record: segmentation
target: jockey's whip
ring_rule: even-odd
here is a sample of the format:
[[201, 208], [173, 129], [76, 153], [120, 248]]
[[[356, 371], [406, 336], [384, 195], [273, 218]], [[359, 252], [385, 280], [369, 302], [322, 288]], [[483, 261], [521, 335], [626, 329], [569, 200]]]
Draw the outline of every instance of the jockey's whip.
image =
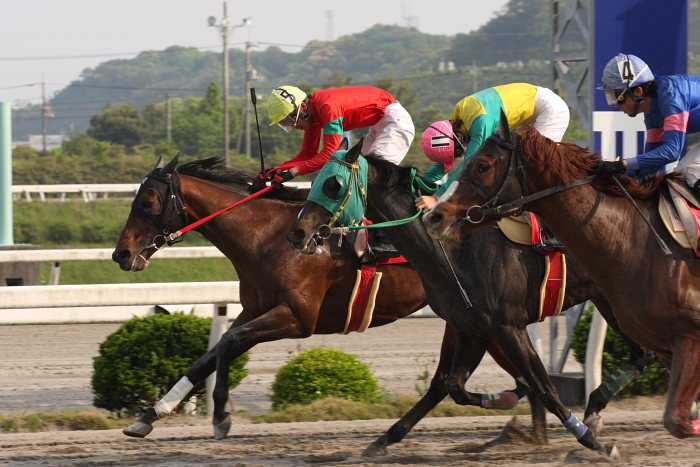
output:
[[644, 214], [640, 209], [637, 204], [614, 174], [612, 177], [611, 177], [617, 186], [634, 207], [642, 218], [646, 223], [649, 227], [651, 231], [654, 236], [657, 243], [665, 254], [670, 256], [672, 254], [669, 248], [651, 224], [650, 222]]
[[437, 240], [438, 245], [439, 244], [443, 254], [449, 266], [453, 276], [460, 290], [461, 296], [467, 307], [468, 308], [474, 308], [466, 292], [462, 286], [460, 281], [451, 263], [443, 245], [442, 241]]
[[256, 127], [258, 136], [259, 144], [260, 155], [261, 173], [265, 172], [262, 146], [260, 133], [258, 117], [257, 108], [257, 99], [256, 95], [255, 88], [251, 87], [250, 89], [251, 99], [253, 106], [255, 115], [256, 123]]

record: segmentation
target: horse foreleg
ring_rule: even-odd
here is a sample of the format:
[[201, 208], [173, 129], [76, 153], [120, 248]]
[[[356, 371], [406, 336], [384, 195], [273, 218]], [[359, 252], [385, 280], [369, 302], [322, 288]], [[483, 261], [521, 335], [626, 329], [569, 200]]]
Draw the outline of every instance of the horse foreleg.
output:
[[248, 350], [257, 344], [287, 338], [308, 337], [312, 332], [302, 335], [301, 324], [288, 305], [278, 305], [262, 315], [241, 326], [231, 329], [223, 334], [219, 342], [216, 346], [216, 380], [213, 392], [214, 410], [212, 416], [214, 428], [214, 438], [219, 439], [225, 438], [230, 428], [230, 415], [226, 408], [229, 390], [229, 367], [234, 358]]
[[[124, 435], [143, 438], [153, 430], [152, 424], [159, 419], [169, 415], [179, 404], [183, 400], [188, 398], [196, 389], [216, 368], [216, 351], [214, 346], [206, 352], [204, 356], [197, 360], [181, 379], [177, 382], [161, 400], [152, 407], [148, 409], [133, 423], [123, 430]], [[244, 324], [251, 319], [250, 314], [244, 309], [233, 322], [231, 329]]]
[[500, 393], [501, 397], [496, 398], [489, 408], [514, 408], [517, 404], [518, 400], [527, 394], [531, 409], [531, 415], [533, 430], [533, 440], [539, 443], [546, 444], [548, 440], [547, 436], [546, 409], [542, 402], [529, 387], [525, 380], [504, 352], [498, 345], [492, 344], [488, 349], [489, 354], [493, 357], [495, 361], [515, 379], [517, 384], [515, 389], [513, 390]]
[[697, 333], [685, 331], [677, 337], [673, 347], [673, 355], [671, 361], [668, 396], [664, 414], [664, 425], [671, 434], [679, 438], [684, 438], [694, 436], [700, 436], [700, 424], [691, 417], [692, 407], [700, 395], [700, 338]]
[[602, 453], [615, 459], [620, 459], [619, 453], [614, 446], [605, 447], [598, 440], [595, 434], [571, 412], [563, 405], [556, 390], [551, 382], [543, 365], [532, 345], [525, 329], [504, 326], [497, 329], [497, 336], [499, 344], [522, 374], [534, 395], [540, 398], [547, 409], [557, 417], [568, 431], [574, 435], [579, 443], [588, 448]]
[[451, 366], [457, 335], [456, 329], [446, 324], [442, 342], [439, 361], [435, 372], [427, 391], [417, 403], [399, 420], [395, 423], [382, 435], [363, 451], [363, 456], [370, 457], [385, 455], [387, 451], [387, 446], [401, 441], [419, 421], [447, 396], [446, 381]]

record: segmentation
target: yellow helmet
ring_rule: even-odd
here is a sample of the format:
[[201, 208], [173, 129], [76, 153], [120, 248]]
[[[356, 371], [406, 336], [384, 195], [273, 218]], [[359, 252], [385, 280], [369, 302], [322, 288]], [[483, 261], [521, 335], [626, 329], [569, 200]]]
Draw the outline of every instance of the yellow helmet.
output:
[[293, 86], [281, 86], [274, 89], [269, 95], [267, 101], [267, 109], [269, 117], [271, 121], [271, 125], [277, 124], [294, 111], [298, 109], [298, 107], [307, 97], [306, 93], [297, 87]]

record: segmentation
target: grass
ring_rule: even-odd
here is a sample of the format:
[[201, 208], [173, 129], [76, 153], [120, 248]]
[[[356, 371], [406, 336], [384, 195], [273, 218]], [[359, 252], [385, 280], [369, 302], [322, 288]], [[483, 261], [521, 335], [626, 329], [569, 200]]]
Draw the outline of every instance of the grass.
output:
[[[337, 398], [328, 398], [316, 401], [308, 405], [291, 405], [280, 411], [256, 415], [249, 414], [244, 411], [238, 412], [235, 416], [247, 419], [254, 423], [272, 423], [379, 419], [397, 419], [407, 412], [418, 400], [417, 396], [404, 395], [389, 399], [381, 403], [369, 404]], [[7, 433], [120, 429], [130, 425], [134, 418], [119, 418], [105, 411], [95, 409], [87, 411], [68, 411], [28, 413], [0, 416], [0, 433]], [[453, 401], [444, 401], [428, 414], [429, 417], [442, 417], [488, 415], [530, 414], [529, 404], [520, 405], [514, 410], [509, 411], [499, 410], [487, 410], [474, 407], [457, 406]], [[168, 417], [169, 426], [177, 425], [178, 414]], [[189, 416], [183, 419], [192, 420]]]

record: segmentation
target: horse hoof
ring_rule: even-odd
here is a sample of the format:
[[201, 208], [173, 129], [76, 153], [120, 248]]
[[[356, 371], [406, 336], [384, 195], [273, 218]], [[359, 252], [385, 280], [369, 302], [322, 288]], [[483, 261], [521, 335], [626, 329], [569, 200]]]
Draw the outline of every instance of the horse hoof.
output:
[[602, 431], [603, 427], [603, 419], [599, 414], [595, 413], [590, 415], [586, 418], [583, 423], [591, 430], [597, 435]]
[[364, 450], [365, 451], [361, 454], [365, 457], [374, 457], [383, 456], [387, 454], [386, 447], [376, 442], [374, 442]]
[[622, 458], [620, 453], [618, 449], [615, 445], [609, 445], [605, 447], [609, 458], [616, 462], [620, 462]]
[[227, 435], [230, 429], [231, 425], [231, 421], [230, 414], [226, 411], [225, 417], [222, 421], [218, 423], [214, 423], [214, 436], [216, 440], [224, 439]]
[[140, 421], [136, 421], [131, 425], [123, 430], [123, 434], [131, 437], [144, 438], [153, 430], [153, 426], [150, 424], [144, 423]]

